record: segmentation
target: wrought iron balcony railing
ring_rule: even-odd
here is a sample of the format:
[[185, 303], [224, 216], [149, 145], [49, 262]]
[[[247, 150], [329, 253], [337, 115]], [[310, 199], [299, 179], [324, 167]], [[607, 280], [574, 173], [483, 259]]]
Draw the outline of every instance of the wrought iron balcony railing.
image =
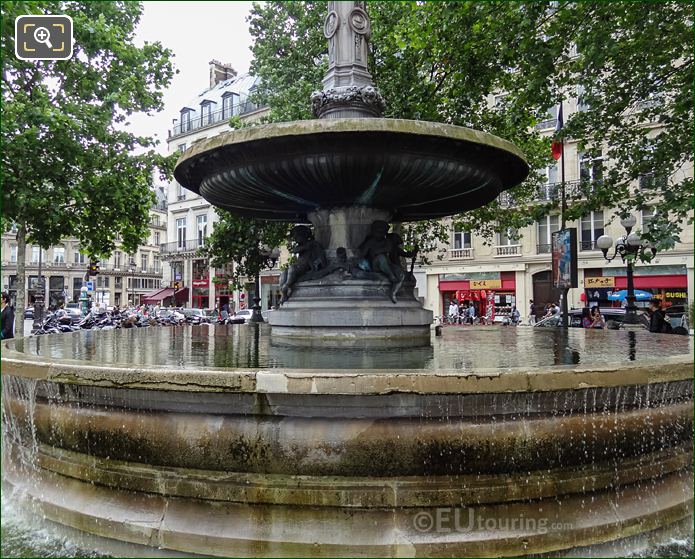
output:
[[230, 107], [226, 107], [214, 112], [198, 114], [188, 120], [181, 121], [169, 130], [169, 137], [172, 138], [189, 133], [202, 128], [228, 120], [233, 116], [246, 114], [257, 110], [263, 107], [248, 100], [235, 104]]
[[160, 254], [172, 254], [188, 252], [194, 252], [205, 246], [205, 239], [200, 240], [198, 239], [190, 239], [192, 240], [180, 241], [176, 241], [160, 245]]

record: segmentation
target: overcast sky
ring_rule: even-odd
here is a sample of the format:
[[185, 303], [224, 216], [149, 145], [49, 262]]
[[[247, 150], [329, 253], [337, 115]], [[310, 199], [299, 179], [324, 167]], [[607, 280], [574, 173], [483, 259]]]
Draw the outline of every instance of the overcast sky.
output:
[[209, 61], [213, 59], [230, 63], [240, 74], [248, 71], [251, 59], [251, 38], [246, 20], [253, 2], [212, 2], [196, 1], [158, 2], [144, 2], [144, 12], [137, 30], [135, 42], [139, 46], [145, 41], [151, 42], [159, 41], [174, 52], [174, 64], [179, 73], [175, 75], [168, 89], [164, 94], [164, 111], [151, 116], [140, 114], [131, 117], [130, 131], [139, 135], [156, 136], [160, 141], [158, 150], [165, 155], [167, 131], [172, 125], [172, 119], [177, 117], [180, 108], [209, 85]]

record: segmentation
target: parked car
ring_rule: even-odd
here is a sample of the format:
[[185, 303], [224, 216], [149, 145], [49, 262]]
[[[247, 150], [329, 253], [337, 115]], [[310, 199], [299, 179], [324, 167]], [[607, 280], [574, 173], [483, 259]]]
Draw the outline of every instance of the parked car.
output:
[[24, 311], [24, 319], [34, 319], [34, 308], [32, 307], [26, 307]]
[[71, 320], [71, 324], [77, 324], [81, 322], [83, 318], [83, 315], [80, 303], [66, 303], [65, 310], [69, 313]]
[[197, 323], [209, 323], [210, 320], [205, 310], [196, 308], [184, 308], [181, 312], [185, 317], [188, 322]]
[[229, 323], [248, 323], [253, 313], [252, 309], [243, 309], [245, 310], [240, 310], [234, 313], [228, 320]]

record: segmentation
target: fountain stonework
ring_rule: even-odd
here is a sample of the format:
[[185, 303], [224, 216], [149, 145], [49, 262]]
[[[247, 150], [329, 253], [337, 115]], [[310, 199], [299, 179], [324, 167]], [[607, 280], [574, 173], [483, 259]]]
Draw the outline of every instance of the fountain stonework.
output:
[[299, 223], [292, 231], [300, 257], [285, 278], [287, 299], [268, 325], [204, 326], [88, 331], [2, 342], [3, 483], [8, 497], [31, 505], [46, 518], [85, 533], [154, 548], [212, 556], [433, 556], [620, 555], [693, 530], [693, 342], [688, 337], [632, 332], [521, 328], [447, 329], [442, 337], [430, 337], [431, 313], [421, 308], [411, 275], [399, 264], [404, 255], [387, 223], [443, 216], [478, 207], [523, 180], [529, 170], [519, 150], [501, 138], [455, 126], [379, 118], [384, 104], [366, 69], [370, 23], [363, 2], [329, 2], [324, 31], [329, 41], [330, 66], [322, 90], [311, 97], [317, 120], [276, 124], [234, 131], [193, 145], [180, 159], [176, 179], [218, 206], [241, 214]]

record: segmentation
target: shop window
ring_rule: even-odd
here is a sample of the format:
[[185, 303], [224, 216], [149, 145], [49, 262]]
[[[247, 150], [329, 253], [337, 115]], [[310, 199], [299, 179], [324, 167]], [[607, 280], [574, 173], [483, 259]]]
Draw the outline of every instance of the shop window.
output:
[[208, 264], [206, 260], [199, 260], [193, 260], [193, 280], [201, 280], [208, 279], [209, 275]]

